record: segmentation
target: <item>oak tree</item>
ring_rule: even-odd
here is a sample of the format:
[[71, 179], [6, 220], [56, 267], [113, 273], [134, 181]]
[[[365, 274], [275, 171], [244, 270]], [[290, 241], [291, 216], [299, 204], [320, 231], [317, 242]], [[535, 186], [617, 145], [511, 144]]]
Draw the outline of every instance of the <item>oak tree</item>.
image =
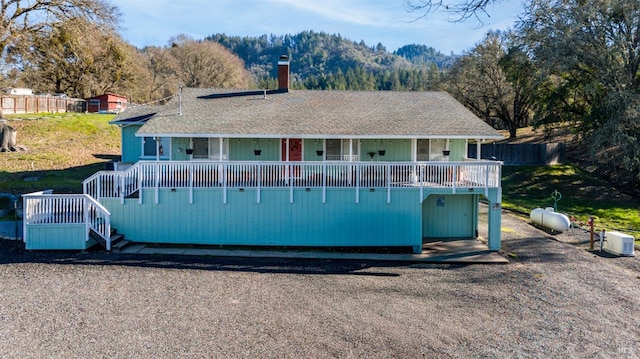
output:
[[542, 123], [556, 122], [573, 127], [599, 169], [606, 175], [619, 177], [640, 185], [640, 3], [636, 1], [620, 0], [533, 0], [524, 20], [518, 27], [531, 55], [549, 78], [544, 90], [544, 105], [536, 114], [536, 120]]

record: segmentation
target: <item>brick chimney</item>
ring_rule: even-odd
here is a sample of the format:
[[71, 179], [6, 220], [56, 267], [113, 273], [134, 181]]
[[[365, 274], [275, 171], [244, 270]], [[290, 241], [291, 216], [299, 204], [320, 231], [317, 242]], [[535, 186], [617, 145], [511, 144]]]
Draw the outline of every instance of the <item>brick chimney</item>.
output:
[[278, 62], [278, 90], [284, 92], [288, 92], [289, 88], [289, 59], [287, 55], [281, 55]]

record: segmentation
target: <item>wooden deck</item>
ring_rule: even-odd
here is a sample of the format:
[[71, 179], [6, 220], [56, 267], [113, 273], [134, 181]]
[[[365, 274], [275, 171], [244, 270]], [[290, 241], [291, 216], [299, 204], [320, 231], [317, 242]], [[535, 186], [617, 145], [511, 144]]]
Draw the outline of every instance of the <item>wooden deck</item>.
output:
[[434, 188], [451, 188], [455, 194], [457, 188], [487, 189], [500, 187], [501, 163], [493, 161], [439, 162], [246, 162], [210, 162], [145, 161], [139, 162], [123, 171], [102, 171], [84, 181], [84, 192], [95, 198], [125, 198], [144, 188], [333, 188], [405, 188], [409, 187]]

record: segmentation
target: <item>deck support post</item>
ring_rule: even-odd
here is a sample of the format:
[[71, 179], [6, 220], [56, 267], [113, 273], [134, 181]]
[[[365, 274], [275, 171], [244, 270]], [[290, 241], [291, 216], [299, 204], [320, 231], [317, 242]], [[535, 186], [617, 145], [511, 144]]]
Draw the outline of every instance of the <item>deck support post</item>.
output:
[[497, 188], [489, 192], [488, 225], [488, 244], [489, 250], [496, 251], [500, 250], [501, 236], [501, 231], [502, 199], [501, 188]]

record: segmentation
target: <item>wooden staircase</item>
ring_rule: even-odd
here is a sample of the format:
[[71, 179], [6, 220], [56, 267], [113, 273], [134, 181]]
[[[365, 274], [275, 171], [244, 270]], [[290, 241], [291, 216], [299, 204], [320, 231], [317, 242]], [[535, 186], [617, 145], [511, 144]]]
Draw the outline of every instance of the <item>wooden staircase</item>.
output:
[[[111, 251], [116, 251], [116, 252], [120, 251], [132, 242], [125, 239], [123, 234], [119, 234], [115, 228], [112, 228], [110, 233], [111, 247]], [[91, 238], [95, 240], [99, 245], [106, 249], [106, 241], [99, 235], [95, 231], [91, 230], [89, 234]]]

